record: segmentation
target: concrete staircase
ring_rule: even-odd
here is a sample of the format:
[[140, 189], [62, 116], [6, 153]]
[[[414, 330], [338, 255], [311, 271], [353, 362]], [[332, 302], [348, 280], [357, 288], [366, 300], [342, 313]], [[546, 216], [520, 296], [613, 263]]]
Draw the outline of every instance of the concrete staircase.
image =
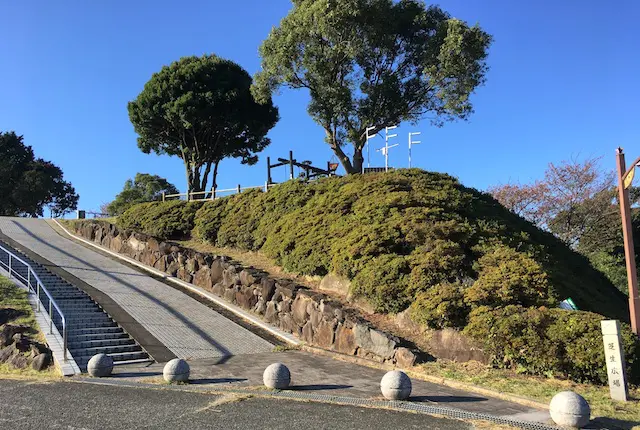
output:
[[[116, 365], [153, 361], [137, 342], [127, 333], [86, 293], [48, 270], [8, 244], [0, 240], [0, 244], [29, 264], [42, 282], [64, 314], [67, 322], [67, 329], [68, 349], [82, 372], [86, 372], [88, 360], [95, 354], [104, 353], [112, 357]], [[27, 267], [13, 259], [12, 264], [13, 269], [26, 278], [27, 274]], [[57, 329], [62, 333], [62, 327], [61, 318], [56, 314], [53, 320]], [[0, 248], [0, 259], [3, 263], [8, 264], [8, 255]], [[49, 301], [45, 294], [41, 294], [40, 298], [43, 306], [48, 309]]]

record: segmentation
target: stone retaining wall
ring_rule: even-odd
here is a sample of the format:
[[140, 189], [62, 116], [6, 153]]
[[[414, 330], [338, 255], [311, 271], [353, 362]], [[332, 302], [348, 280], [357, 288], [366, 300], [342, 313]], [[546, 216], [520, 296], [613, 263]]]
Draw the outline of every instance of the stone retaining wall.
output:
[[307, 344], [349, 355], [354, 355], [380, 362], [391, 363], [401, 367], [411, 367], [421, 355], [419, 351], [400, 339], [373, 327], [353, 310], [344, 309], [341, 304], [325, 295], [288, 280], [274, 279], [262, 271], [245, 267], [227, 257], [198, 252], [136, 232], [121, 230], [109, 223], [94, 221], [75, 221], [70, 228], [77, 234], [118, 253], [126, 255], [152, 267], [211, 292], [232, 303], [261, 316], [267, 322], [297, 336]]

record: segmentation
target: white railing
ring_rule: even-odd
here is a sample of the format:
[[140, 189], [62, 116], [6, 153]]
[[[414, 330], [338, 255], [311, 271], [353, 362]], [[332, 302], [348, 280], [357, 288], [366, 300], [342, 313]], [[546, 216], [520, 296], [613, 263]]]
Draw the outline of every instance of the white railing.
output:
[[[55, 310], [60, 315], [63, 328], [63, 360], [67, 362], [67, 328], [66, 319], [59, 307], [30, 265], [12, 252], [0, 245], [0, 251], [3, 251], [8, 257], [8, 265], [0, 258], [0, 265], [4, 267], [9, 274], [9, 278], [13, 277], [19, 280], [30, 289], [28, 290], [37, 295], [37, 312], [42, 312], [40, 296], [42, 291], [48, 299], [49, 334], [53, 334], [53, 311]], [[27, 270], [27, 278], [15, 270], [15, 262], [21, 263]], [[32, 281], [35, 281], [35, 289]]]
[[[191, 192], [172, 194], [162, 194], [162, 201], [176, 198], [181, 199], [185, 197], [187, 201], [198, 200], [213, 200], [231, 195], [240, 193], [244, 191], [255, 189], [261, 189], [266, 191], [270, 188], [279, 185], [274, 183], [270, 184], [265, 183], [264, 185], [258, 186], [243, 187], [240, 185], [234, 188], [226, 189], [217, 189], [206, 191]], [[202, 198], [196, 199], [195, 196], [202, 196]]]

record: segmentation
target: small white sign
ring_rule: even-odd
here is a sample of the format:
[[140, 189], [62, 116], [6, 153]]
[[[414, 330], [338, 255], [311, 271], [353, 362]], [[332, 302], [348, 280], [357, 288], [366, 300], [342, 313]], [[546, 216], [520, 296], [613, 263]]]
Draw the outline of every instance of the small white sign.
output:
[[601, 322], [605, 354], [606, 365], [611, 397], [613, 400], [624, 401], [628, 401], [628, 394], [626, 381], [624, 356], [622, 352], [619, 321], [615, 320], [605, 320]]

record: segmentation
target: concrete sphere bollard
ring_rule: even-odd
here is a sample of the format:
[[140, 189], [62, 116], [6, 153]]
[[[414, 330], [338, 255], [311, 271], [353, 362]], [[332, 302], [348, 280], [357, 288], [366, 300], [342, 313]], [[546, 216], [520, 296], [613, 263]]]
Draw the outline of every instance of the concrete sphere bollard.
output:
[[281, 363], [275, 363], [268, 366], [265, 370], [263, 374], [263, 381], [265, 386], [269, 388], [276, 389], [284, 389], [288, 387], [290, 383], [291, 377], [289, 369], [285, 365]]
[[176, 358], [171, 360], [164, 366], [163, 373], [163, 377], [165, 381], [170, 383], [175, 382], [187, 382], [189, 379], [190, 371], [190, 367], [188, 363], [182, 359]]
[[550, 414], [553, 420], [557, 425], [561, 426], [582, 428], [588, 424], [590, 420], [590, 407], [588, 403], [583, 397], [576, 393], [571, 391], [564, 391], [555, 395], [552, 399], [549, 406]]
[[409, 398], [412, 388], [411, 380], [404, 372], [397, 370], [386, 372], [383, 377], [380, 384], [382, 395], [389, 400], [405, 400]]
[[112, 372], [114, 366], [113, 359], [105, 354], [101, 353], [93, 356], [88, 362], [87, 366], [87, 370], [90, 375], [94, 377], [103, 377], [110, 376]]

